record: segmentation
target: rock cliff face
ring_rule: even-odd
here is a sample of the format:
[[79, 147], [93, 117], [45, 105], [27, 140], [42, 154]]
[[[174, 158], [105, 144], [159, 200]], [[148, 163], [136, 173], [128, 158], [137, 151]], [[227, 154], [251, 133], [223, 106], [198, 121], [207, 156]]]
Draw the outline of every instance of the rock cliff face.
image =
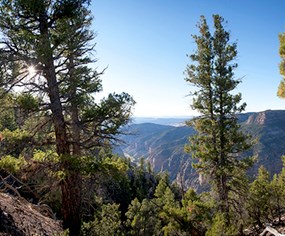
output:
[[250, 124], [263, 125], [280, 125], [280, 123], [284, 122], [285, 118], [285, 110], [266, 110], [266, 111], [255, 113], [246, 113], [245, 116], [248, 115], [247, 121], [245, 122], [248, 126]]
[[52, 216], [50, 208], [46, 206], [39, 206], [31, 204], [22, 198], [12, 196], [4, 193], [0, 193], [0, 235], [26, 236], [37, 235], [42, 236], [40, 235], [51, 236], [58, 235], [62, 230], [61, 223], [51, 218]]
[[263, 165], [269, 170], [271, 174], [277, 173], [281, 170], [282, 166], [281, 156], [285, 155], [285, 111], [281, 110], [270, 110], [262, 112], [253, 114], [249, 116], [243, 127], [253, 135], [257, 140], [257, 144], [253, 148], [253, 153], [257, 155], [258, 157], [255, 167]]
[[[192, 167], [192, 162], [191, 155], [184, 152], [184, 146], [188, 141], [189, 136], [193, 135], [196, 132], [190, 127], [183, 126], [177, 127], [147, 123], [148, 124], [137, 124], [130, 126], [131, 133], [135, 134], [123, 137], [126, 144], [120, 148], [127, 157], [132, 157], [134, 161], [138, 161], [142, 157], [149, 161], [156, 172], [163, 171], [168, 171], [171, 179], [182, 183], [188, 187], [191, 186], [197, 189], [200, 188], [199, 177], [196, 172]], [[258, 158], [251, 172], [254, 175], [259, 166], [263, 165], [273, 174], [279, 172], [282, 167], [281, 156], [285, 154], [285, 111], [281, 110], [270, 110], [262, 112], [242, 114], [238, 117], [244, 131], [250, 133], [253, 139], [256, 139], [256, 143], [250, 152], [245, 155], [256, 155]], [[204, 180], [201, 175], [200, 180]]]

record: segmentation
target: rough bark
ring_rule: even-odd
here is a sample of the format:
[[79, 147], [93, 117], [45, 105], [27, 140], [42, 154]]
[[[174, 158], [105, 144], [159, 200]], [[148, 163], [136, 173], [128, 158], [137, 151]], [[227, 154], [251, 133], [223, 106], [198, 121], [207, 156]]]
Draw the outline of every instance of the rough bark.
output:
[[[66, 173], [67, 175], [61, 185], [62, 196], [62, 204], [63, 224], [63, 228], [65, 229], [69, 228], [69, 235], [72, 236], [76, 236], [80, 235], [81, 217], [81, 213], [80, 215], [81, 209], [81, 176], [79, 172], [75, 170], [72, 170]], [[71, 168], [66, 166], [66, 169], [71, 169]]]
[[57, 81], [52, 51], [50, 40], [49, 29], [46, 12], [41, 14], [40, 21], [40, 27], [41, 41], [43, 50], [40, 53], [39, 58], [41, 62], [44, 66], [43, 71], [44, 69], [44, 75], [47, 80], [48, 89], [48, 93], [50, 100], [50, 108], [52, 112], [52, 116], [54, 125], [56, 139], [56, 143], [57, 153], [60, 155], [64, 155], [69, 154], [69, 147], [68, 143], [67, 138], [66, 128], [64, 120], [63, 111], [60, 99], [60, 95]]
[[81, 178], [79, 173], [73, 170], [73, 165], [68, 158], [70, 155], [70, 151], [62, 105], [60, 99], [60, 94], [57, 81], [51, 45], [50, 41], [47, 17], [46, 13], [43, 13], [40, 18], [40, 30], [43, 48], [44, 49], [39, 57], [44, 66], [44, 74], [47, 80], [48, 89], [48, 93], [50, 100], [50, 107], [52, 114], [56, 140], [56, 147], [58, 155], [62, 157], [63, 160], [61, 164], [62, 169], [66, 174], [65, 178], [61, 183], [62, 201], [63, 229], [69, 229], [70, 235], [78, 236], [80, 232], [81, 218], [80, 211], [81, 213]]
[[[65, 163], [64, 169], [69, 170], [66, 172], [67, 176], [62, 184], [62, 195], [65, 196], [62, 200], [63, 208], [63, 215], [64, 219], [63, 228], [69, 228], [70, 236], [76, 236], [80, 235], [81, 217], [82, 186], [82, 179], [80, 171], [74, 162], [72, 160]], [[69, 68], [71, 89], [70, 90], [71, 102], [70, 100], [71, 124], [72, 149], [71, 151], [72, 159], [76, 158], [80, 158], [81, 153], [80, 144], [80, 135], [79, 118], [79, 114], [78, 107], [76, 101], [76, 78], [74, 78], [73, 70], [74, 68], [73, 62], [73, 58], [71, 56], [70, 61], [70, 66]]]

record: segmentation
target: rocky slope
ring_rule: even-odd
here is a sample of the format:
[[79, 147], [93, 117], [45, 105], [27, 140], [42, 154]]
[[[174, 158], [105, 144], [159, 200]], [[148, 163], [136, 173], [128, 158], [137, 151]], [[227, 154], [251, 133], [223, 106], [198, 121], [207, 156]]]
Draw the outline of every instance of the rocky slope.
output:
[[285, 111], [281, 110], [269, 110], [267, 111], [250, 114], [246, 121], [243, 122], [243, 128], [249, 132], [257, 139], [257, 143], [253, 148], [253, 153], [257, 155], [258, 158], [255, 167], [263, 165], [268, 169], [271, 174], [277, 173], [281, 170], [282, 166], [281, 156], [285, 154]]
[[19, 197], [15, 197], [11, 195], [0, 193], [0, 235], [25, 236], [37, 235], [40, 236], [50, 236], [59, 235], [62, 230], [61, 223], [56, 220], [51, 218], [53, 216], [51, 211], [49, 207], [45, 205], [40, 206], [31, 204], [24, 199]]
[[[150, 162], [155, 171], [168, 171], [171, 179], [181, 182], [188, 187], [190, 186], [199, 189], [201, 180], [191, 165], [192, 162], [191, 155], [184, 152], [184, 146], [188, 141], [189, 136], [193, 135], [196, 132], [190, 127], [177, 127], [147, 123], [142, 124], [135, 124], [130, 126], [129, 131], [134, 135], [130, 135], [122, 137], [126, 144], [120, 147], [121, 153], [125, 153], [125, 156], [133, 158], [134, 162], [143, 157]], [[285, 154], [285, 111], [281, 110], [269, 110], [264, 112], [252, 113], [247, 113], [239, 115], [239, 120], [242, 125], [243, 130], [250, 133], [253, 139], [256, 139], [256, 143], [252, 149], [245, 155], [257, 155], [257, 160], [254, 167], [250, 172], [254, 175], [257, 169], [260, 165], [264, 165], [272, 174], [279, 172], [282, 167], [281, 156]]]

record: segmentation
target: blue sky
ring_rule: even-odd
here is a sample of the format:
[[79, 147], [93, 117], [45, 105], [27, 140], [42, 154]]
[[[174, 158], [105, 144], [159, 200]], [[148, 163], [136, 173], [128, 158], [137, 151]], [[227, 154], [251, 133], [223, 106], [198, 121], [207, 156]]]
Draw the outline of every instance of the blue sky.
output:
[[269, 109], [285, 109], [285, 101], [278, 98], [276, 94], [281, 77], [278, 67], [280, 60], [278, 52], [279, 48], [278, 34], [285, 32], [285, 17], [284, 13], [285, 5], [285, 0], [242, 0], [236, 1], [230, 0], [92, 0], [92, 12], [94, 16], [93, 29], [97, 32], [96, 47], [97, 66], [99, 70], [109, 66], [102, 78], [104, 91], [101, 96], [114, 92], [127, 92], [134, 97], [137, 103], [134, 110], [134, 116], [153, 116], [157, 117], [168, 116], [189, 116], [197, 114], [190, 109], [191, 99], [187, 94], [194, 89], [185, 82], [184, 72], [187, 64], [192, 62], [185, 56], [194, 52], [196, 47], [191, 35], [198, 33], [196, 25], [201, 15], [205, 15], [209, 25], [212, 25], [212, 14], [220, 14], [228, 22], [226, 27], [231, 33], [231, 40], [237, 43], [238, 56], [236, 61], [239, 65], [235, 74], [237, 78], [244, 78], [238, 89], [243, 95], [243, 101], [247, 103], [246, 111], [261, 111]]

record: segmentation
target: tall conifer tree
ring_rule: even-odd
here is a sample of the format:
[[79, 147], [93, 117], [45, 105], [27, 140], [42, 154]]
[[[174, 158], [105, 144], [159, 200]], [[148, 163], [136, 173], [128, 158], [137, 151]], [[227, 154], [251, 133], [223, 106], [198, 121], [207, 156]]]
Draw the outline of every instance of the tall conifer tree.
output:
[[[37, 111], [41, 112], [38, 116], [46, 116], [46, 123], [38, 126], [43, 130], [44, 125], [51, 125], [54, 135], [49, 137], [55, 140], [49, 140], [49, 144], [55, 144], [55, 148], [60, 160], [60, 170], [64, 173], [60, 184], [62, 196], [62, 212], [64, 228], [69, 228], [71, 235], [79, 235], [81, 221], [81, 183], [80, 164], [82, 160], [81, 156], [90, 154], [90, 149], [109, 142], [119, 131], [120, 126], [127, 123], [131, 114], [131, 108], [134, 103], [133, 99], [126, 93], [118, 94], [111, 94], [100, 102], [96, 103], [93, 95], [102, 89], [100, 75], [91, 65], [95, 62], [92, 53], [94, 49], [94, 34], [90, 29], [92, 18], [88, 9], [90, 0], [13, 0], [9, 1], [0, 0], [0, 21], [1, 37], [0, 58], [1, 86], [8, 91], [18, 85], [25, 94], [36, 96], [39, 102]], [[35, 68], [35, 75], [28, 75], [28, 69], [32, 64]]]
[[281, 59], [281, 63], [280, 61], [279, 67], [280, 73], [283, 77], [279, 85], [277, 95], [281, 98], [285, 98], [285, 33], [281, 34], [279, 36], [280, 45], [279, 52]]
[[213, 15], [214, 25], [214, 33], [211, 32], [204, 16], [202, 16], [198, 27], [201, 34], [193, 36], [198, 48], [195, 53], [189, 56], [193, 63], [187, 66], [186, 73], [187, 74], [186, 81], [197, 89], [193, 94], [193, 99], [192, 108], [200, 113], [200, 116], [194, 119], [190, 124], [194, 126], [198, 133], [190, 138], [190, 142], [186, 147], [186, 151], [192, 153], [193, 158], [199, 161], [194, 165], [198, 172], [206, 176], [210, 181], [213, 189], [217, 196], [217, 200], [219, 211], [228, 215], [230, 211], [230, 194], [235, 186], [231, 185], [232, 181], [238, 182], [239, 174], [247, 168], [249, 163], [247, 159], [242, 159], [240, 155], [243, 151], [247, 150], [250, 146], [246, 135], [241, 132], [236, 115], [244, 110], [246, 104], [238, 105], [241, 100], [241, 94], [232, 95], [232, 92], [241, 81], [234, 78], [234, 70], [238, 65], [233, 62], [237, 54], [236, 43], [230, 43], [230, 33], [223, 28], [224, 19], [218, 15]]

